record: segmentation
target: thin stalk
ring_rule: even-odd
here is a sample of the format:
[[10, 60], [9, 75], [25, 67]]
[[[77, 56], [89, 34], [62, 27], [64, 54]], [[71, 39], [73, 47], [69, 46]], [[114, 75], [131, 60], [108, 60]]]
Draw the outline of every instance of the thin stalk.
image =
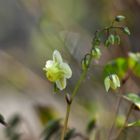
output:
[[74, 97], [75, 97], [77, 92], [80, 87], [80, 86], [86, 75], [87, 71], [87, 69], [84, 71], [83, 71], [74, 89], [72, 93], [71, 99], [70, 100], [72, 101], [68, 102], [67, 100], [67, 109], [65, 118], [64, 125], [61, 137], [61, 140], [64, 140], [66, 131], [67, 129], [68, 122], [71, 108], [71, 105], [74, 99]]
[[64, 140], [66, 131], [67, 130], [67, 126], [69, 117], [71, 104], [68, 104], [67, 102], [67, 109], [65, 118], [64, 125], [61, 137], [61, 140]]

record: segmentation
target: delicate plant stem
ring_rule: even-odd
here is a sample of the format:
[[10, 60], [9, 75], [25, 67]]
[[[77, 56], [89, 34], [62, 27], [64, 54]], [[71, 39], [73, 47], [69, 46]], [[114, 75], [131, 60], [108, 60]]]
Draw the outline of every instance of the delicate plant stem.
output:
[[61, 137], [61, 140], [64, 140], [65, 135], [67, 128], [68, 121], [70, 112], [70, 109], [71, 105], [67, 103], [67, 109], [65, 118], [64, 125]]
[[134, 106], [132, 103], [131, 105], [126, 116], [126, 118], [123, 126], [120, 130], [117, 135], [113, 140], [117, 140], [125, 128], [130, 115]]
[[117, 114], [118, 114], [120, 105], [122, 98], [123, 97], [119, 96], [117, 102], [115, 109], [114, 117], [113, 122], [111, 126], [111, 128], [109, 132], [108, 139], [109, 140], [110, 140], [111, 135], [114, 127]]
[[75, 97], [80, 86], [82, 82], [85, 78], [87, 73], [87, 69], [84, 71], [83, 71], [74, 89], [72, 93], [71, 100], [72, 98], [72, 102], [74, 98]]
[[[71, 99], [70, 104], [67, 100], [67, 109], [65, 119], [64, 125], [61, 137], [61, 140], [64, 140], [65, 134], [67, 129], [68, 119], [69, 121], [69, 116], [71, 108], [71, 105], [73, 101], [75, 96], [76, 96], [77, 92], [79, 89], [82, 82], [85, 78], [88, 70], [88, 66], [82, 73], [74, 89], [72, 93], [71, 97], [70, 101]], [[89, 66], [92, 60], [92, 56], [90, 54], [89, 62]]]
[[[110, 29], [113, 28], [113, 26], [114, 22], [112, 22], [111, 26], [105, 28], [100, 30], [97, 30], [95, 33], [95, 35], [93, 39], [91, 51], [89, 54], [88, 67], [87, 65], [86, 69], [83, 70], [81, 75], [78, 81], [77, 82], [75, 87], [73, 91], [71, 96], [70, 103], [67, 101], [67, 109], [65, 118], [64, 125], [61, 137], [61, 140], [64, 140], [65, 135], [67, 128], [69, 117], [70, 112], [71, 108], [71, 105], [79, 89], [81, 84], [85, 78], [89, 68], [92, 61], [92, 49], [97, 45], [95, 44], [94, 44], [98, 38], [101, 34], [102, 33], [105, 31]], [[114, 27], [116, 28], [121, 28], [119, 27]]]
[[64, 125], [61, 137], [61, 140], [64, 140], [65, 135], [67, 128], [69, 118], [71, 107], [71, 103], [72, 105], [73, 100], [76, 95], [77, 92], [80, 87], [80, 86], [86, 75], [88, 69], [84, 70], [86, 71], [83, 71], [74, 89], [72, 93], [71, 99], [70, 100], [72, 101], [68, 102], [67, 100], [67, 109], [65, 118]]

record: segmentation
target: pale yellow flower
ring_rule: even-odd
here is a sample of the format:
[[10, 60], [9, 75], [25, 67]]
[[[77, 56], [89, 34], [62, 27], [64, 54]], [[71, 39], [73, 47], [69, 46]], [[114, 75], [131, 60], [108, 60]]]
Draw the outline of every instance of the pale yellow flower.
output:
[[46, 76], [48, 80], [54, 83], [56, 83], [56, 86], [61, 90], [65, 89], [66, 87], [66, 79], [69, 79], [72, 75], [72, 71], [70, 67], [67, 63], [63, 62], [63, 60], [59, 51], [57, 50], [56, 49], [53, 53], [53, 60], [50, 60], [46, 61], [46, 64], [44, 69], [46, 72]]

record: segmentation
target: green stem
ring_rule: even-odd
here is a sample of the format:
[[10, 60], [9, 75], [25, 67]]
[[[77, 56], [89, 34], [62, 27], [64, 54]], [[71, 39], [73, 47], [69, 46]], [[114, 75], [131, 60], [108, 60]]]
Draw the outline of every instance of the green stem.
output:
[[72, 102], [73, 102], [74, 98], [75, 97], [77, 92], [80, 87], [80, 86], [86, 75], [87, 71], [87, 69], [84, 71], [83, 71], [74, 89], [72, 93], [71, 99], [69, 100], [71, 100], [69, 103], [67, 100], [67, 109], [65, 118], [64, 125], [61, 137], [61, 140], [64, 140], [65, 135], [67, 128], [69, 118], [71, 107]]
[[79, 89], [82, 82], [85, 78], [87, 73], [87, 69], [84, 71], [83, 71], [74, 89], [72, 93], [71, 100], [72, 98], [72, 102], [75, 96], [76, 96], [77, 92]]
[[61, 140], [64, 140], [66, 131], [67, 130], [67, 126], [70, 112], [71, 104], [68, 104], [67, 102], [67, 109], [64, 123], [63, 132], [62, 130]]

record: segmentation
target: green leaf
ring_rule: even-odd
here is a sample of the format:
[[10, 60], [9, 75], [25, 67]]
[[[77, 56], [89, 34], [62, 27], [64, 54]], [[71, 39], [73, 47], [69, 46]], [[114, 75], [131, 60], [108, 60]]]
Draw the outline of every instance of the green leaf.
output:
[[124, 58], [120, 57], [120, 58], [115, 59], [111, 61], [105, 65], [103, 71], [104, 77], [108, 76], [108, 75], [116, 73], [120, 79], [123, 79], [128, 69], [128, 62], [126, 58]]
[[70, 129], [66, 134], [64, 140], [71, 140], [71, 139], [75, 134], [75, 129]]
[[124, 27], [123, 30], [123, 31], [126, 35], [130, 35], [131, 34], [129, 28], [128, 27]]
[[21, 117], [17, 114], [13, 116], [10, 120], [8, 124], [12, 127], [15, 128], [13, 127], [17, 127], [17, 124], [18, 126], [21, 121]]
[[133, 122], [128, 124], [127, 127], [140, 127], [140, 120]]
[[140, 77], [140, 53], [134, 53], [130, 52], [129, 54], [128, 61], [129, 67], [135, 76], [136, 76]]
[[60, 120], [62, 119], [56, 119], [58, 120], [53, 120], [48, 122], [42, 134], [42, 136], [45, 138], [42, 140], [50, 140], [51, 137], [55, 134], [61, 129], [60, 124]]
[[125, 16], [121, 15], [119, 15], [115, 17], [115, 21], [119, 22], [124, 20], [125, 18]]
[[140, 98], [137, 94], [131, 93], [128, 94], [124, 96], [123, 97], [127, 100], [131, 102], [140, 110]]
[[50, 106], [36, 105], [35, 108], [35, 110], [37, 114], [38, 118], [42, 124], [42, 125], [46, 125], [47, 122], [53, 120], [57, 117], [57, 112], [54, 108]]
[[6, 136], [10, 139], [8, 140], [20, 140], [21, 136], [21, 135], [18, 131], [18, 129], [17, 129], [21, 121], [21, 117], [17, 114], [16, 113], [13, 117], [12, 115], [12, 119], [11, 117], [9, 121], [8, 120], [8, 125], [5, 130], [5, 132]]
[[94, 118], [92, 119], [88, 122], [86, 130], [88, 134], [95, 128], [96, 124], [96, 119]]
[[0, 123], [5, 126], [7, 125], [3, 116], [3, 115], [0, 114]]

